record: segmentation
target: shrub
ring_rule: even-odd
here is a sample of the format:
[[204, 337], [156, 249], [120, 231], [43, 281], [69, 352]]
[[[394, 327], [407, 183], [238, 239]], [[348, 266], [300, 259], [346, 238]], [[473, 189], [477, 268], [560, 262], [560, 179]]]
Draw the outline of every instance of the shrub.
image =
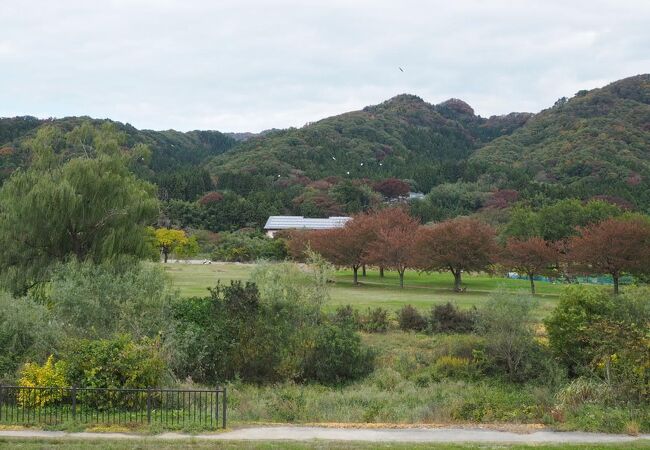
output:
[[129, 335], [123, 335], [113, 339], [90, 340], [82, 339], [74, 341], [64, 353], [63, 361], [65, 361], [67, 371], [66, 378], [71, 384], [84, 387], [105, 388], [116, 387], [143, 388], [160, 386], [164, 376], [166, 367], [157, 342], [146, 338], [140, 341], [134, 341]]
[[357, 378], [369, 372], [372, 367], [372, 355], [361, 342], [353, 327], [343, 323], [322, 323], [321, 304], [327, 296], [327, 268], [313, 264], [307, 269], [302, 269], [293, 264], [260, 265], [252, 277], [260, 284], [233, 282], [228, 286], [217, 285], [208, 298], [183, 300], [174, 306], [174, 331], [167, 344], [173, 355], [173, 369], [178, 376], [191, 376], [195, 381], [217, 383], [237, 378], [244, 381], [261, 383], [293, 380], [316, 381], [329, 384]]
[[556, 356], [566, 365], [572, 374], [596, 374], [616, 389], [617, 397], [622, 401], [630, 400], [640, 402], [647, 401], [650, 391], [650, 367], [647, 354], [650, 344], [650, 336], [648, 332], [650, 320], [650, 305], [647, 300], [649, 289], [630, 289], [623, 295], [614, 297], [600, 290], [571, 287], [562, 296], [558, 305], [546, 322], [551, 347]]
[[449, 302], [443, 305], [436, 305], [432, 307], [430, 321], [431, 319], [431, 328], [433, 332], [442, 333], [468, 333], [473, 330], [475, 322], [475, 313], [463, 311], [460, 310], [453, 304]]
[[371, 309], [368, 309], [366, 314], [361, 318], [362, 325], [362, 329], [367, 332], [372, 333], [382, 333], [387, 331], [389, 327], [388, 311], [386, 309], [379, 307]]
[[67, 330], [70, 335], [90, 339], [109, 338], [121, 333], [128, 333], [139, 339], [146, 336], [155, 337], [163, 330], [167, 330], [170, 305], [177, 294], [172, 290], [162, 267], [122, 259], [116, 262], [97, 265], [87, 262], [81, 263], [74, 261], [57, 267], [49, 287], [48, 301], [51, 305], [54, 316], [67, 325]]
[[346, 306], [341, 306], [336, 309], [334, 314], [331, 317], [331, 321], [335, 324], [341, 326], [346, 326], [351, 328], [357, 330], [361, 328], [361, 319], [358, 310], [354, 308], [350, 305], [344, 305]]
[[610, 314], [615, 305], [611, 295], [602, 290], [589, 288], [585, 286], [569, 286], [562, 293], [558, 304], [551, 314], [545, 321], [545, 325], [548, 332], [550, 346], [555, 356], [560, 359], [573, 376], [580, 372], [591, 363], [595, 356], [595, 349], [590, 344], [589, 335], [594, 327], [602, 318]]
[[324, 324], [317, 327], [314, 333], [313, 342], [309, 344], [309, 350], [303, 362], [303, 376], [305, 380], [315, 381], [325, 384], [335, 384], [345, 381], [358, 379], [370, 373], [373, 368], [374, 355], [372, 351], [362, 345], [359, 335], [352, 329], [348, 327], [341, 327], [329, 324]]
[[285, 239], [272, 239], [258, 232], [236, 231], [238, 232], [226, 232], [220, 233], [218, 242], [215, 249], [211, 255], [211, 259], [217, 261], [248, 262], [260, 259], [275, 260], [284, 260], [287, 256], [287, 248]]
[[[68, 386], [66, 375], [67, 369], [65, 362], [61, 361], [54, 362], [54, 358], [50, 355], [45, 363], [41, 366], [36, 363], [26, 363], [20, 371], [19, 385], [29, 387], [64, 387]], [[56, 402], [63, 398], [63, 390], [40, 390], [21, 390], [19, 394], [19, 401], [22, 406], [26, 407], [45, 406]]]
[[45, 361], [47, 356], [58, 349], [62, 334], [61, 329], [46, 307], [26, 298], [15, 299], [8, 294], [0, 293], [0, 381], [5, 380], [13, 383], [16, 372], [22, 364], [28, 361]]
[[399, 311], [398, 316], [399, 326], [401, 330], [406, 331], [410, 330], [417, 331], [422, 331], [426, 329], [427, 323], [425, 319], [422, 315], [417, 309], [410, 305], [406, 305]]
[[531, 299], [527, 297], [521, 298], [509, 296], [492, 297], [478, 315], [477, 330], [485, 339], [486, 369], [505, 375], [512, 381], [520, 382], [539, 377], [546, 377], [551, 373], [555, 374], [550, 357], [542, 346], [535, 340], [530, 318], [532, 303]]

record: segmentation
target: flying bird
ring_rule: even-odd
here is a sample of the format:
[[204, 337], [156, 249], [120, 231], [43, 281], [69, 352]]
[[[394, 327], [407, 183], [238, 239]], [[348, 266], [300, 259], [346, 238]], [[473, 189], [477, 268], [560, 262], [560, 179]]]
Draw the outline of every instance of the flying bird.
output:
[[401, 72], [403, 72], [405, 71], [401, 68], [403, 67], [398, 67]]

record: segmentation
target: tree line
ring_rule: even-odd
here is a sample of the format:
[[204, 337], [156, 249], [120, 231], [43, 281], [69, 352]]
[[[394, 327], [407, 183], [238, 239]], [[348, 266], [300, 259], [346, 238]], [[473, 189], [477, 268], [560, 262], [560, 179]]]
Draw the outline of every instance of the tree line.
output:
[[402, 208], [390, 208], [356, 215], [344, 227], [327, 230], [289, 232], [289, 253], [296, 259], [302, 258], [308, 249], [316, 251], [335, 266], [352, 268], [354, 283], [358, 284], [358, 271], [366, 266], [379, 267], [382, 277], [384, 269], [396, 271], [403, 287], [405, 270], [451, 272], [454, 277], [454, 291], [462, 291], [462, 274], [466, 272], [486, 272], [513, 271], [525, 276], [530, 280], [531, 293], [535, 293], [535, 276], [570, 279], [578, 275], [606, 274], [612, 277], [615, 293], [618, 294], [621, 277], [626, 274], [642, 277], [650, 273], [650, 222], [645, 216], [627, 215], [607, 218], [575, 229], [573, 236], [553, 240], [538, 236], [520, 236], [500, 237], [493, 226], [471, 217], [460, 217], [428, 225], [422, 225]]

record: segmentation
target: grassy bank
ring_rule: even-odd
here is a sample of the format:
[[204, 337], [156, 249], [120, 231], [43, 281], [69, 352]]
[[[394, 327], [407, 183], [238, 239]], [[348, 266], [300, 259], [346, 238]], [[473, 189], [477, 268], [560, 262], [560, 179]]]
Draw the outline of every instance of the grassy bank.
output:
[[362, 337], [378, 354], [377, 368], [372, 375], [361, 381], [340, 387], [286, 383], [270, 386], [259, 386], [233, 382], [229, 388], [229, 411], [231, 423], [279, 422], [284, 423], [322, 423], [327, 422], [350, 423], [448, 424], [459, 423], [498, 423], [543, 424], [556, 429], [634, 433], [640, 431], [650, 431], [650, 412], [637, 407], [623, 408], [589, 404], [567, 409], [560, 408], [556, 399], [556, 392], [551, 380], [546, 384], [516, 384], [498, 378], [474, 377], [467, 375], [444, 377], [432, 369], [440, 358], [446, 355], [461, 355], [470, 351], [476, 337], [469, 335], [428, 335], [398, 332], [391, 332], [383, 334], [366, 334]]

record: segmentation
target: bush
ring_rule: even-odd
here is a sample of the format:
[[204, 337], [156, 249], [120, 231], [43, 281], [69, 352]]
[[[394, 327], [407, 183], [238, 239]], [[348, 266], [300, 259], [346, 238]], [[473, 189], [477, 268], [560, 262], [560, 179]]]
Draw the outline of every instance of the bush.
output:
[[315, 381], [325, 384], [335, 384], [346, 381], [358, 379], [370, 373], [373, 369], [374, 355], [372, 351], [362, 345], [359, 335], [349, 327], [341, 327], [329, 324], [322, 324], [314, 330], [313, 342], [309, 343], [309, 350], [303, 362], [303, 380]]
[[382, 333], [387, 331], [389, 327], [389, 323], [388, 312], [386, 309], [379, 307], [371, 309], [369, 308], [364, 316], [361, 317], [361, 326], [364, 331], [371, 333]]
[[468, 333], [473, 330], [475, 322], [475, 313], [471, 312], [461, 311], [453, 304], [449, 302], [443, 305], [437, 305], [432, 307], [430, 319], [431, 321], [431, 328], [433, 332], [442, 333]]
[[588, 343], [592, 341], [589, 337], [595, 325], [610, 314], [616, 306], [611, 294], [599, 289], [590, 289], [585, 286], [569, 286], [562, 293], [558, 304], [551, 314], [544, 322], [549, 335], [549, 343], [554, 354], [569, 370], [570, 374], [575, 375], [583, 371], [594, 359], [596, 350]]
[[372, 356], [363, 346], [354, 328], [346, 324], [322, 323], [321, 305], [327, 296], [326, 269], [315, 264], [306, 269], [288, 263], [260, 266], [252, 276], [260, 284], [233, 282], [228, 286], [218, 285], [208, 298], [196, 298], [178, 302], [174, 307], [175, 328], [167, 346], [173, 354], [173, 370], [179, 376], [189, 376], [200, 382], [219, 383], [237, 378], [244, 381], [263, 383], [268, 382], [306, 380], [324, 383], [336, 383], [359, 377], [368, 372], [372, 366]]
[[601, 290], [582, 287], [570, 287], [563, 294], [558, 305], [546, 322], [551, 348], [556, 356], [569, 370], [572, 375], [596, 375], [604, 380], [616, 390], [617, 396], [621, 401], [647, 402], [650, 392], [650, 366], [648, 361], [650, 310], [650, 304], [647, 299], [650, 292], [647, 288], [627, 290], [625, 294], [615, 297]]
[[[19, 385], [29, 387], [64, 387], [69, 385], [66, 376], [67, 368], [64, 361], [60, 361], [54, 362], [54, 358], [50, 355], [45, 363], [41, 367], [36, 363], [26, 363], [20, 372]], [[45, 406], [56, 402], [63, 398], [63, 390], [40, 390], [21, 390], [19, 394], [19, 401], [22, 406], [26, 407]]]
[[46, 307], [26, 298], [13, 298], [8, 294], [0, 293], [0, 381], [5, 380], [13, 383], [16, 372], [22, 364], [28, 361], [44, 362], [49, 355], [57, 350], [62, 337], [61, 329]]
[[361, 329], [361, 319], [358, 310], [349, 305], [337, 307], [337, 308], [331, 318], [331, 322], [339, 326], [345, 326], [355, 330]]
[[485, 339], [486, 370], [506, 375], [509, 380], [519, 382], [537, 378], [548, 377], [550, 373], [555, 377], [557, 373], [547, 351], [535, 340], [531, 322], [530, 314], [532, 307], [532, 300], [527, 297], [521, 298], [509, 296], [491, 298], [478, 315], [477, 330]]
[[422, 315], [417, 309], [410, 305], [406, 305], [399, 311], [398, 316], [398, 320], [400, 329], [404, 331], [412, 330], [415, 331], [422, 331], [426, 329], [427, 325], [426, 319]]
[[50, 283], [47, 301], [52, 307], [52, 312], [62, 323], [66, 323], [69, 335], [90, 339], [109, 338], [121, 333], [130, 333], [136, 340], [146, 336], [154, 337], [167, 328], [171, 304], [177, 294], [172, 290], [163, 269], [150, 264], [121, 259], [115, 262], [95, 265], [90, 262], [81, 263], [74, 261], [57, 267]]
[[70, 384], [83, 387], [106, 388], [144, 388], [161, 386], [165, 373], [166, 367], [157, 342], [146, 338], [140, 341], [136, 341], [126, 334], [113, 339], [91, 340], [82, 339], [74, 341], [66, 350], [63, 356], [67, 370], [66, 378]]
[[211, 259], [215, 261], [249, 262], [261, 259], [272, 260], [276, 261], [283, 260], [287, 257], [287, 248], [285, 239], [272, 239], [258, 232], [236, 231], [238, 232], [224, 232], [219, 234], [219, 239], [215, 249], [211, 254]]

